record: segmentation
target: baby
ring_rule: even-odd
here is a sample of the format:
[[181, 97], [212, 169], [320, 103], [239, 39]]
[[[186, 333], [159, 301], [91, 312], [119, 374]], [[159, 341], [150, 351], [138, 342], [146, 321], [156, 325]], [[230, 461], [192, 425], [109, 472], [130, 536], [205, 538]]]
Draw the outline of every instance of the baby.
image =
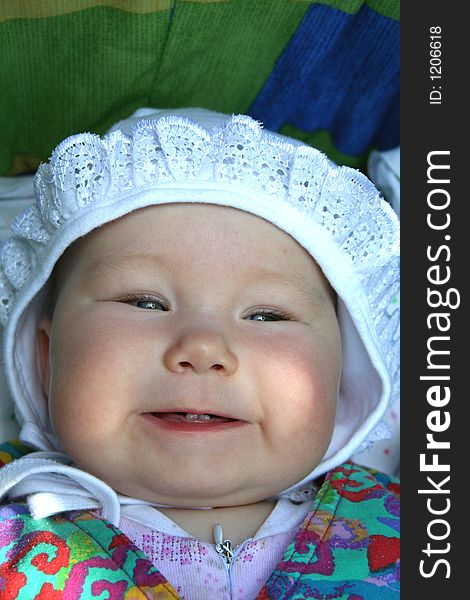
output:
[[5, 366], [21, 429], [21, 443], [11, 442], [0, 447], [11, 462], [0, 470], [0, 494], [5, 498], [0, 517], [0, 589], [6, 598], [96, 598], [183, 598], [187, 599], [398, 598], [398, 487], [390, 477], [350, 462], [352, 454], [383, 434], [380, 421], [398, 387], [398, 225], [395, 215], [364, 176], [352, 169], [333, 167], [319, 151], [265, 131], [253, 119], [189, 109], [165, 111], [120, 123], [103, 140], [88, 133], [66, 139], [36, 175], [36, 204], [18, 216], [0, 253], [0, 312], [5, 328]]

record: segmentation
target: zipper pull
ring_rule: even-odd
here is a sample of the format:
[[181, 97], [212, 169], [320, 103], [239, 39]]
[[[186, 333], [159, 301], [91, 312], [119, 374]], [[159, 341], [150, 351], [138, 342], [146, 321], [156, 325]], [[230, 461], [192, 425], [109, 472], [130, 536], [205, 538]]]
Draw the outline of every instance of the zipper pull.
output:
[[222, 556], [227, 565], [230, 565], [234, 554], [232, 544], [230, 540], [223, 540], [223, 530], [220, 524], [216, 523], [214, 526], [213, 531], [214, 544], [216, 552]]

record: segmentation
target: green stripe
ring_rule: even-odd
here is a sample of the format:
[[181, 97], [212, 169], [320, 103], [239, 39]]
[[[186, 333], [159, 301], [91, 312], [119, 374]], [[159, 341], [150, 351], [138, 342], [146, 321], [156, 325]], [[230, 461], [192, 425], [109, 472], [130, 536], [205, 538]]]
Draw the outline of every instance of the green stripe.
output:
[[300, 140], [323, 152], [338, 165], [344, 165], [365, 171], [367, 164], [367, 156], [352, 156], [341, 153], [336, 147], [330, 133], [326, 130], [318, 130], [312, 133], [302, 131], [290, 125], [285, 125], [280, 131], [281, 134]]
[[107, 8], [96, 8], [48, 19], [7, 21], [0, 26], [0, 46], [3, 50], [0, 65], [0, 83], [9, 85], [7, 93], [0, 94], [0, 174], [10, 174], [14, 156], [32, 156], [46, 161], [57, 143], [67, 136], [85, 129], [103, 133], [116, 121], [126, 117], [138, 108], [148, 105], [150, 92], [159, 66], [168, 28], [168, 12], [140, 15]]
[[9, 20], [0, 25], [0, 47], [4, 49], [0, 66], [0, 83], [8, 82], [8, 93], [0, 95], [0, 175], [11, 175], [24, 171], [26, 165], [35, 165], [37, 160], [47, 161], [53, 148], [66, 136], [85, 130], [103, 133], [115, 122], [143, 106], [163, 107], [199, 106], [225, 112], [246, 112], [267, 78], [309, 6], [307, 2], [276, 0], [242, 0], [230, 2], [178, 2], [170, 17], [170, 10], [149, 14], [137, 14], [101, 7], [44, 19]]
[[171, 27], [171, 32], [156, 85], [150, 98], [152, 105], [167, 107], [199, 106], [223, 112], [246, 112], [270, 74], [275, 64], [309, 7], [306, 2], [287, 2], [283, 0], [241, 0], [236, 2], [209, 4], [178, 3], [174, 12]]

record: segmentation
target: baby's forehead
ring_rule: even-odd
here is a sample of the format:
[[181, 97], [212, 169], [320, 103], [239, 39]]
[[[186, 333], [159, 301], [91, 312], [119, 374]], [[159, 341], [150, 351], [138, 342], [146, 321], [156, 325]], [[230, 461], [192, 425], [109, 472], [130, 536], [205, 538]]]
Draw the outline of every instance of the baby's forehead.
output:
[[[284, 231], [257, 215], [231, 207], [199, 203], [191, 204], [184, 203], [152, 206], [137, 210], [94, 230], [74, 244], [69, 254], [73, 256], [72, 263], [82, 265], [86, 275], [105, 275], [108, 271], [118, 275], [119, 270], [127, 271], [157, 268], [165, 270], [200, 272], [203, 277], [209, 271], [213, 274], [218, 272], [229, 281], [243, 273], [250, 279], [254, 278], [266, 283], [284, 282], [301, 289], [310, 290], [317, 287], [317, 280], [324, 279], [324, 275], [312, 257], [300, 244]], [[332, 295], [327, 281], [321, 285], [327, 296]]]
[[111, 255], [117, 259], [120, 255], [135, 253], [144, 249], [157, 250], [162, 254], [191, 252], [193, 248], [203, 247], [204, 253], [192, 256], [193, 260], [206, 257], [222, 249], [226, 258], [232, 256], [238, 259], [248, 261], [250, 251], [258, 251], [260, 257], [269, 257], [273, 252], [282, 255], [298, 255], [309, 261], [314, 260], [290, 235], [268, 221], [252, 213], [226, 206], [198, 203], [192, 204], [182, 203], [150, 206], [134, 211], [93, 230], [76, 244], [82, 255], [87, 251], [99, 255]]

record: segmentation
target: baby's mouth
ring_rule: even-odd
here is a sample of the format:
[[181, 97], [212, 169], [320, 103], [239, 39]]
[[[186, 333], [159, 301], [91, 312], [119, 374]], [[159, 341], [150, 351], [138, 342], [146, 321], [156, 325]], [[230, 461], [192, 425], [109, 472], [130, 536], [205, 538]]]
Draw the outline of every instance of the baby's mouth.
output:
[[189, 413], [183, 412], [152, 412], [151, 415], [168, 422], [181, 423], [208, 424], [206, 423], [222, 423], [235, 421], [235, 419], [212, 414]]

